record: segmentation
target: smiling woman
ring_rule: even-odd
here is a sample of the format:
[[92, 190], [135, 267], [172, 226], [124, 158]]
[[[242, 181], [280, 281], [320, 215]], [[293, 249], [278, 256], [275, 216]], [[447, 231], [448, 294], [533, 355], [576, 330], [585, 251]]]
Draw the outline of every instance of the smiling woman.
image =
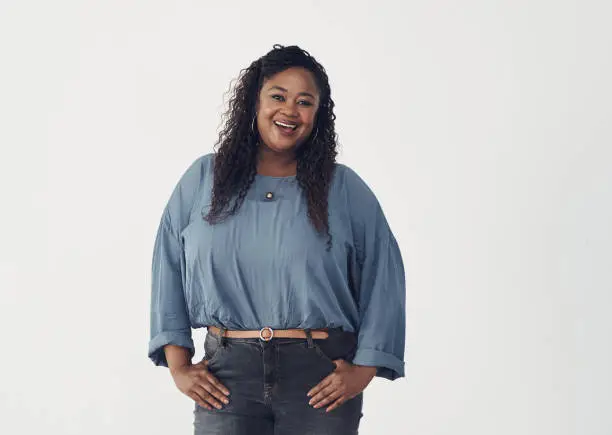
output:
[[[150, 358], [157, 365], [168, 367], [179, 390], [194, 400], [194, 434], [256, 435], [356, 434], [362, 414], [363, 392], [375, 375], [392, 381], [404, 376], [405, 308], [404, 269], [399, 247], [374, 193], [353, 169], [337, 161], [334, 106], [325, 70], [311, 55], [296, 46], [278, 46], [243, 70], [235, 88], [217, 151], [198, 157], [181, 176], [163, 212], [154, 247], [152, 275]], [[195, 350], [190, 329], [208, 327], [202, 362], [191, 363]]]

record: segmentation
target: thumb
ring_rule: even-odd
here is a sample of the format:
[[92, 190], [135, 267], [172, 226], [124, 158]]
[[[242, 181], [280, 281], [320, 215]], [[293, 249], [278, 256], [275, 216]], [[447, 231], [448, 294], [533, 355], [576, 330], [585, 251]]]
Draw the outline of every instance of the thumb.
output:
[[333, 361], [336, 366], [336, 368], [339, 368], [344, 362], [345, 364], [345, 360], [341, 359], [335, 359], [337, 360], [333, 360]]

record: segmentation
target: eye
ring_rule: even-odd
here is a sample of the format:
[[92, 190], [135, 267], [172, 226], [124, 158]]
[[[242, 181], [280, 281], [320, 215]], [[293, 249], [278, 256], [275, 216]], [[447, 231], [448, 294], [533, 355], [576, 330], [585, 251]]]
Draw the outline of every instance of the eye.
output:
[[[279, 94], [273, 94], [275, 95], [271, 95], [271, 98], [275, 99], [278, 101], [284, 101], [284, 96], [283, 96]], [[306, 106], [311, 106], [314, 104], [309, 101], [305, 100], [303, 100], [299, 101], [300, 104]]]

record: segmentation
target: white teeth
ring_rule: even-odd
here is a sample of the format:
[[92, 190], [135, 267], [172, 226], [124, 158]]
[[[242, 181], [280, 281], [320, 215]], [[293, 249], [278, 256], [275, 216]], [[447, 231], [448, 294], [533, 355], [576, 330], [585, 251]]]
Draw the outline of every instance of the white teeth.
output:
[[290, 124], [286, 124], [278, 121], [274, 121], [274, 123], [280, 126], [287, 127], [294, 129], [298, 126], [296, 125]]

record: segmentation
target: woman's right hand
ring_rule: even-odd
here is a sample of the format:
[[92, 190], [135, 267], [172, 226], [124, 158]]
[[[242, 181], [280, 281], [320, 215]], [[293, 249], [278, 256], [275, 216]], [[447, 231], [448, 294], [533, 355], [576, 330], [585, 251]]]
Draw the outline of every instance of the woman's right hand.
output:
[[216, 377], [209, 372], [207, 359], [197, 363], [184, 365], [171, 370], [172, 377], [178, 389], [203, 407], [212, 410], [212, 406], [221, 410], [222, 406], [220, 402], [229, 403], [228, 397], [229, 391]]

